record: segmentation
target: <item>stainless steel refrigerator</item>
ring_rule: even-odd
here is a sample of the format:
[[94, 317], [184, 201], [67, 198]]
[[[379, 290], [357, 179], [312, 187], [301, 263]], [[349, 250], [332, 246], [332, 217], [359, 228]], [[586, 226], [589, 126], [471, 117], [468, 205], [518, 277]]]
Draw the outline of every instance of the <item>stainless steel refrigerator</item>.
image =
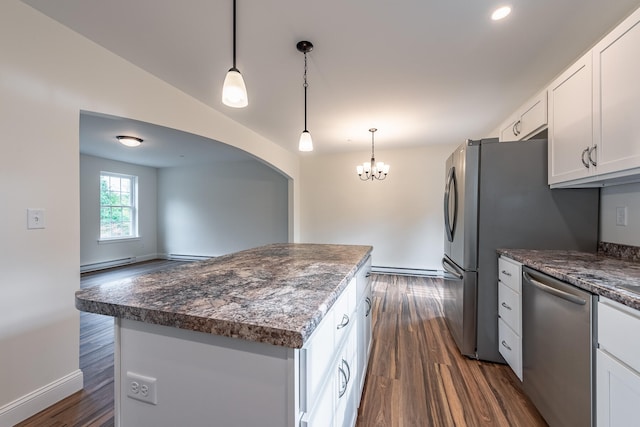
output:
[[468, 357], [504, 363], [498, 349], [498, 319], [497, 248], [567, 249], [595, 252], [597, 248], [599, 207], [599, 189], [550, 189], [547, 184], [547, 139], [512, 142], [498, 142], [497, 138], [465, 142], [453, 152], [446, 162], [446, 180], [444, 200], [445, 229], [443, 266], [445, 270], [444, 313], [448, 327], [460, 351]]

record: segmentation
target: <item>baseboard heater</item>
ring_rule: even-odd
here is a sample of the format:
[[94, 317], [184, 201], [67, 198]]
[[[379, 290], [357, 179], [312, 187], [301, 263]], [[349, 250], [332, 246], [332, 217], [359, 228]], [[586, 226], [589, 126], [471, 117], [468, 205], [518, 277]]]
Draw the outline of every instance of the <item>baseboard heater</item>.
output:
[[168, 254], [167, 257], [168, 260], [181, 261], [199, 261], [208, 260], [215, 257], [209, 256], [196, 255], [178, 254]]
[[129, 257], [120, 259], [101, 262], [89, 264], [81, 265], [80, 268], [80, 272], [82, 273], [101, 270], [121, 266], [131, 264], [137, 262], [137, 257]]
[[410, 276], [433, 277], [444, 277], [444, 271], [440, 270], [421, 269], [411, 268], [400, 268], [394, 267], [376, 266], [372, 266], [371, 271], [377, 274], [403, 275]]

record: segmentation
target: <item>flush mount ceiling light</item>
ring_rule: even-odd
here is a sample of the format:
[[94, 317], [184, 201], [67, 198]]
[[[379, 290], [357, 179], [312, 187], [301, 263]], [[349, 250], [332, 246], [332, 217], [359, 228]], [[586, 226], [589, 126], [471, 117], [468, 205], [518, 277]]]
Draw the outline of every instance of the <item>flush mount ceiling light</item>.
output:
[[222, 95], [222, 102], [229, 107], [238, 108], [242, 108], [248, 106], [248, 97], [245, 84], [242, 76], [240, 72], [236, 67], [236, 0], [233, 0], [233, 66], [229, 70], [224, 81]]
[[307, 90], [308, 86], [307, 79], [307, 53], [313, 49], [313, 44], [308, 41], [299, 41], [296, 46], [297, 50], [304, 54], [304, 74], [303, 78], [304, 84], [303, 83], [304, 91], [304, 129], [299, 140], [299, 151], [308, 152], [313, 150], [313, 145], [311, 136], [307, 128]]
[[116, 136], [116, 137], [121, 144], [126, 146], [129, 147], [138, 147], [143, 141], [143, 139], [135, 137], [129, 136]]
[[511, 8], [508, 6], [504, 6], [497, 9], [492, 13], [491, 18], [491, 19], [495, 21], [503, 19], [508, 16], [511, 12]]
[[356, 167], [359, 178], [364, 181], [371, 180], [383, 180], [386, 178], [390, 168], [390, 165], [383, 162], [376, 162], [375, 158], [374, 149], [374, 133], [378, 130], [375, 128], [370, 128], [369, 130], [371, 133], [372, 140], [371, 149], [372, 153], [370, 162], [364, 162], [363, 164]]

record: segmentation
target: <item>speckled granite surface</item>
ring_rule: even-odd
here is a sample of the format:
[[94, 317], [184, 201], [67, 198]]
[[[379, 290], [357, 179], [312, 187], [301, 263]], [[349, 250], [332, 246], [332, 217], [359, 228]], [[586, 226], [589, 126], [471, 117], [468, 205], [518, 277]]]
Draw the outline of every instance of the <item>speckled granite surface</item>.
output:
[[[548, 250], [501, 249], [497, 252], [532, 268], [591, 292], [619, 302], [636, 309], [640, 310], [640, 263], [597, 254], [572, 251]], [[623, 286], [635, 288], [636, 292], [627, 289]]]
[[640, 247], [606, 242], [599, 242], [598, 247], [598, 253], [605, 256], [609, 256], [626, 260], [631, 261], [640, 262]]
[[171, 270], [105, 284], [81, 290], [76, 292], [76, 306], [78, 310], [134, 320], [300, 349], [371, 252], [372, 246], [293, 244], [273, 244], [178, 267]]

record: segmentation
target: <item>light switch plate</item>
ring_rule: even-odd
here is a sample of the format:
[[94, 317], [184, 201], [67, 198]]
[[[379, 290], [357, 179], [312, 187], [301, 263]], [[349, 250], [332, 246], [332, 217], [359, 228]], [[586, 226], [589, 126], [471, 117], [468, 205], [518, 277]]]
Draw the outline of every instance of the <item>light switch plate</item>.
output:
[[45, 210], [42, 208], [27, 208], [27, 229], [41, 229], [45, 228]]
[[619, 226], [627, 226], [627, 207], [625, 206], [623, 207], [616, 207], [616, 225]]

